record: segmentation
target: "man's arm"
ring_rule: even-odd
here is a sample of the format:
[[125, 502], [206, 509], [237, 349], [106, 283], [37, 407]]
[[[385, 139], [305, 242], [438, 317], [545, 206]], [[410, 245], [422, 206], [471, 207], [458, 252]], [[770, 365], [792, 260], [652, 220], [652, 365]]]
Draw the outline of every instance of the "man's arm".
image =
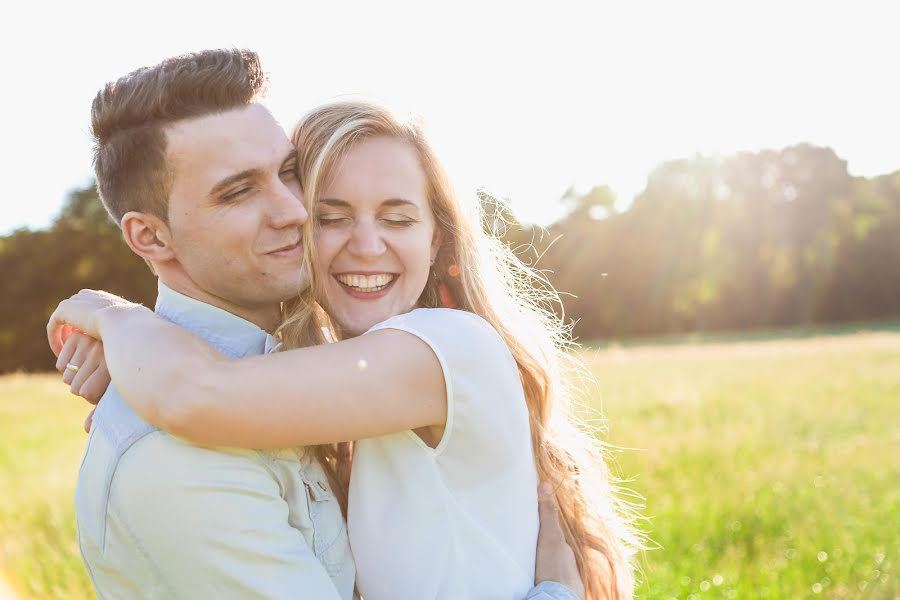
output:
[[175, 597], [256, 598], [314, 598], [326, 600], [340, 600], [340, 595], [325, 569], [308, 546], [300, 531], [289, 525], [289, 507], [280, 492], [277, 480], [252, 454], [213, 451], [188, 445], [162, 432], [155, 432], [138, 441], [121, 459], [110, 491], [105, 556], [116, 552], [137, 553], [135, 568], [151, 568]]
[[557, 582], [551, 581], [543, 581], [531, 590], [524, 600], [583, 600], [571, 590], [567, 587]]

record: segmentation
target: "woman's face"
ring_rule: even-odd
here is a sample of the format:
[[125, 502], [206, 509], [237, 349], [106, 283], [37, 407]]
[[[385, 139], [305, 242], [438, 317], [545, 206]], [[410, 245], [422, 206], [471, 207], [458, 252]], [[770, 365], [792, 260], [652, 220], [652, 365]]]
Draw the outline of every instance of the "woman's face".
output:
[[359, 335], [374, 325], [391, 317], [408, 312], [414, 308], [428, 280], [431, 263], [440, 244], [426, 192], [426, 179], [413, 146], [404, 140], [387, 137], [378, 137], [359, 142], [339, 161], [331, 182], [323, 189], [315, 210], [316, 227], [317, 271], [321, 276], [324, 307], [347, 335]]

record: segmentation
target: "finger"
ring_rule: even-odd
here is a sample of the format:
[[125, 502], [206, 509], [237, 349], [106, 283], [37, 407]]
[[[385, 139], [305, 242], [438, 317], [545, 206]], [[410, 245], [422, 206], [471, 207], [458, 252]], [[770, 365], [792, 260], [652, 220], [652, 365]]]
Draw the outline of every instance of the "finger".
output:
[[[85, 362], [89, 344], [82, 342], [77, 345], [74, 353], [68, 362], [77, 367], [79, 371]], [[71, 384], [77, 374], [78, 373], [67, 369], [63, 374], [63, 381], [68, 384]]]
[[105, 393], [110, 384], [111, 380], [105, 362], [101, 361], [96, 369], [84, 383], [80, 390], [80, 395], [92, 404], [97, 404]]
[[71, 363], [71, 360], [79, 344], [80, 338], [80, 334], [74, 334], [69, 337], [63, 345], [58, 355], [56, 366], [56, 368], [61, 374], [65, 374], [67, 364]]
[[62, 330], [65, 323], [61, 316], [61, 309], [65, 301], [63, 301], [56, 308], [48, 321], [47, 330], [48, 342], [54, 355], [58, 356], [62, 348], [63, 344]]
[[83, 384], [92, 376], [104, 359], [102, 343], [90, 337], [84, 336], [81, 345], [86, 347], [86, 355], [76, 375], [73, 379], [71, 386], [73, 393], [83, 396], [82, 391]]
[[84, 427], [85, 433], [89, 434], [92, 426], [92, 422], [93, 418], [96, 408], [93, 408], [88, 414], [84, 422]]
[[83, 385], [96, 370], [99, 364], [99, 359], [89, 351], [85, 355], [84, 360], [80, 365], [78, 370], [71, 382], [70, 387], [71, 392], [77, 395], [81, 395], [81, 389]]
[[89, 359], [96, 366], [93, 371], [85, 381], [79, 390], [79, 394], [91, 403], [96, 404], [106, 391], [111, 381], [104, 355], [103, 343], [99, 341], [95, 341], [91, 347]]
[[64, 343], [73, 333], [79, 331], [72, 326], [68, 324], [64, 324], [60, 329], [60, 335]]

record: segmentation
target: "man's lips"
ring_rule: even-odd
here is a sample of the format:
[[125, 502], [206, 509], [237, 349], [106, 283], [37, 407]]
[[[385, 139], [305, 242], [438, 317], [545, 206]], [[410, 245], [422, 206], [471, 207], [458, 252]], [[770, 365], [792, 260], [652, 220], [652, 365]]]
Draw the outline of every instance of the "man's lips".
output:
[[303, 247], [302, 240], [301, 240], [292, 244], [284, 246], [266, 254], [271, 256], [291, 258], [295, 257], [302, 256], [303, 252]]

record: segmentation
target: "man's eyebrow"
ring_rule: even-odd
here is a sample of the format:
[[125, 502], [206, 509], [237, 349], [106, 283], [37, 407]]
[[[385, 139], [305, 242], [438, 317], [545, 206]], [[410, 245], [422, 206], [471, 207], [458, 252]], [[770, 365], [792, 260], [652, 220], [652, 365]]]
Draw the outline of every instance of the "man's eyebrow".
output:
[[262, 172], [257, 168], [250, 168], [226, 177], [215, 184], [211, 189], [209, 193], [210, 196], [215, 195], [219, 193], [235, 183], [239, 181], [260, 176]]
[[[250, 168], [226, 177], [215, 184], [210, 190], [209, 195], [212, 196], [217, 194], [237, 182], [242, 180], [249, 179], [263, 175], [263, 170], [258, 168]], [[296, 161], [298, 155], [297, 151], [294, 147], [287, 155], [282, 162], [282, 166], [292, 161]]]

